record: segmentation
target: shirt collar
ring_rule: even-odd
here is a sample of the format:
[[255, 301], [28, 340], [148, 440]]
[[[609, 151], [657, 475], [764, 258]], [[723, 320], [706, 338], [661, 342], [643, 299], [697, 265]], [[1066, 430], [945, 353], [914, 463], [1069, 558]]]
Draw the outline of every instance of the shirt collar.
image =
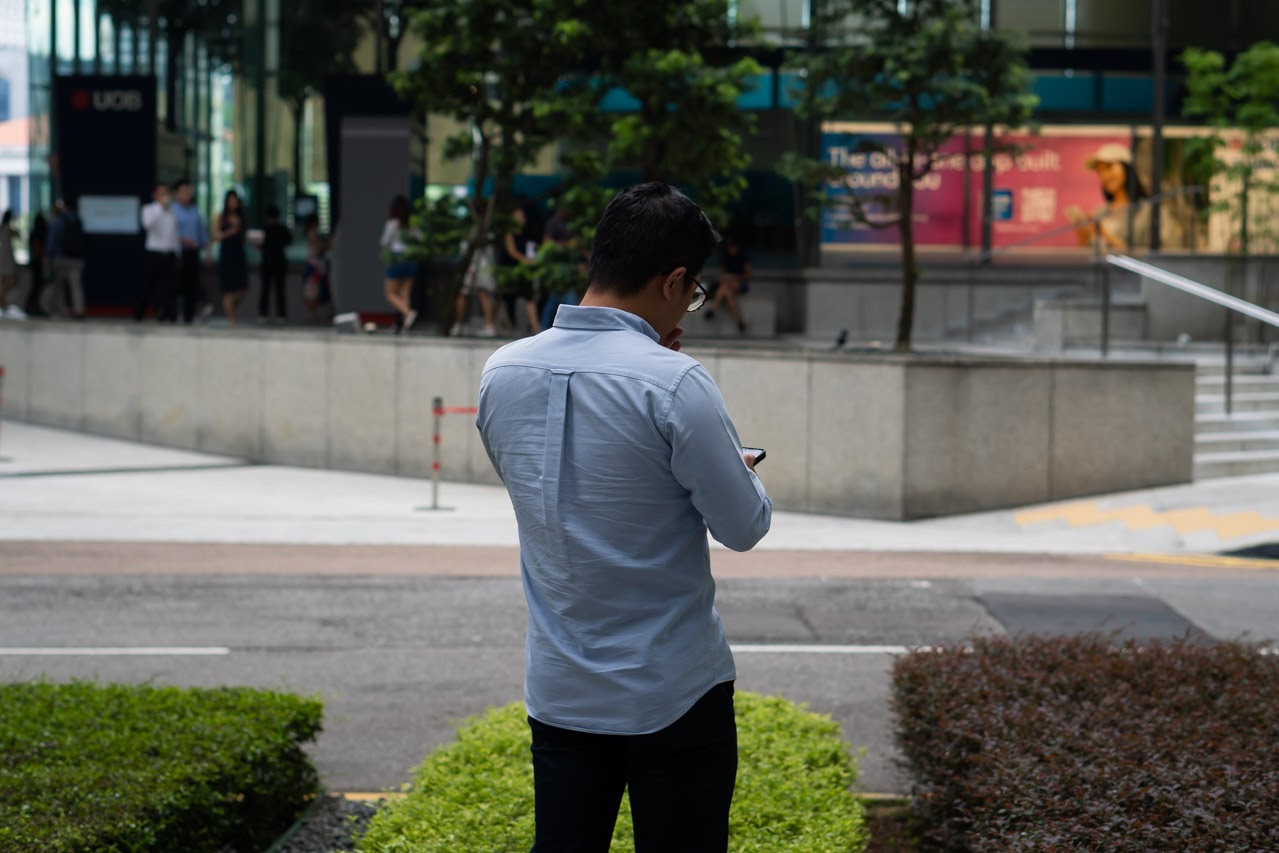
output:
[[656, 342], [660, 341], [660, 336], [648, 322], [639, 316], [624, 310], [599, 306], [583, 306], [559, 305], [553, 325], [559, 328], [598, 331], [612, 331], [623, 330], [639, 332]]

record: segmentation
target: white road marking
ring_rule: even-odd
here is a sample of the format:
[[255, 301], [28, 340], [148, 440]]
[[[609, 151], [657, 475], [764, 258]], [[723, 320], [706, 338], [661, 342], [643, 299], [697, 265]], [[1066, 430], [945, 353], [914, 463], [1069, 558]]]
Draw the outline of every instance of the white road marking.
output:
[[912, 647], [901, 645], [846, 645], [824, 644], [733, 644], [730, 649], [735, 653], [804, 654], [854, 654], [875, 655], [886, 654], [895, 655], [904, 654], [915, 648], [928, 651], [930, 647]]
[[226, 647], [43, 647], [0, 647], [0, 656], [220, 656], [230, 654], [230, 649]]

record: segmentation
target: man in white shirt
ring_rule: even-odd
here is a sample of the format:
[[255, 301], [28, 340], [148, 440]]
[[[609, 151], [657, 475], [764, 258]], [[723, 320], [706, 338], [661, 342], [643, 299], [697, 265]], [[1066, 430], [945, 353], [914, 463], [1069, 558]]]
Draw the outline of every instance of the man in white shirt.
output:
[[153, 190], [152, 201], [141, 209], [142, 225], [146, 234], [142, 293], [133, 313], [135, 321], [142, 320], [148, 308], [154, 303], [158, 321], [176, 321], [176, 281], [177, 263], [181, 250], [177, 220], [171, 201], [168, 184], [158, 183]]

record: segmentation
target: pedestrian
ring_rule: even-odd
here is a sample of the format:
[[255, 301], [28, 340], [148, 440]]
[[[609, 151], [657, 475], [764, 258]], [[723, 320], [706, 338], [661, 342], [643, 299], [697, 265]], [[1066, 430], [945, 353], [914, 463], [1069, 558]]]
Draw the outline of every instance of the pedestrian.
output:
[[[496, 253], [498, 267], [507, 271], [508, 275], [514, 278], [513, 271], [532, 262], [525, 247], [528, 241], [527, 215], [522, 207], [515, 207], [512, 212], [513, 227], [504, 235]], [[502, 295], [510, 325], [517, 327], [516, 306], [522, 301], [525, 310], [530, 334], [538, 334], [541, 328], [531, 279], [521, 274], [516, 281], [505, 285]]]
[[733, 704], [734, 663], [715, 604], [706, 532], [733, 550], [750, 550], [770, 529], [772, 505], [754, 471], [755, 456], [744, 452], [718, 389], [703, 365], [679, 352], [680, 320], [707, 298], [697, 276], [719, 238], [703, 211], [674, 187], [655, 181], [623, 190], [610, 202], [597, 228], [581, 306], [561, 306], [550, 330], [504, 346], [488, 360], [481, 378], [477, 424], [486, 449], [512, 500], [519, 527], [521, 569], [527, 604], [525, 699], [532, 736], [536, 837], [532, 851], [608, 851], [623, 790], [628, 790], [638, 850], [726, 851], [728, 818], [738, 762]]
[[45, 283], [46, 273], [45, 263], [49, 236], [49, 223], [43, 213], [38, 212], [34, 215], [31, 231], [28, 238], [29, 268], [30, 282], [27, 295], [25, 313], [29, 315], [39, 316], [45, 313], [41, 305], [41, 298]]
[[176, 202], [174, 209], [181, 246], [181, 252], [178, 263], [178, 292], [182, 300], [182, 317], [186, 324], [192, 323], [198, 310], [202, 321], [212, 315], [213, 307], [208, 299], [201, 281], [202, 262], [201, 254], [210, 250], [209, 234], [194, 198], [192, 186], [189, 180], [183, 178], [174, 183], [174, 194]]
[[408, 257], [405, 238], [409, 230], [411, 210], [409, 200], [404, 195], [397, 195], [391, 203], [380, 241], [386, 263], [384, 286], [385, 298], [398, 312], [397, 333], [411, 329], [417, 319], [417, 313], [411, 306], [412, 285], [417, 272], [417, 263]]
[[219, 283], [222, 296], [223, 309], [229, 325], [236, 326], [236, 313], [248, 290], [248, 272], [245, 245], [245, 226], [243, 204], [236, 190], [230, 190], [225, 194], [223, 208], [216, 220], [213, 239], [220, 244], [218, 260]]
[[42, 307], [50, 315], [67, 313], [74, 319], [84, 319], [85, 303], [82, 280], [85, 262], [86, 244], [84, 229], [73, 204], [60, 201], [55, 208], [55, 219], [50, 229], [49, 242], [49, 255], [52, 267], [52, 278], [41, 298]]
[[[135, 321], [142, 320], [148, 308], [154, 305], [158, 321], [176, 321], [175, 293], [177, 265], [181, 250], [177, 222], [169, 186], [162, 182], [156, 184], [152, 194], [152, 201], [141, 209], [141, 219], [145, 234], [145, 256], [142, 294], [134, 309], [133, 316]], [[50, 243], [52, 247], [56, 244], [57, 221], [56, 219]]]
[[287, 315], [286, 290], [287, 267], [286, 248], [292, 241], [292, 233], [280, 220], [280, 208], [273, 204], [266, 209], [266, 222], [263, 232], [262, 257], [260, 272], [260, 290], [258, 310], [258, 324], [267, 324], [272, 294], [274, 297], [274, 321], [278, 324], [285, 324]]
[[305, 221], [304, 232], [307, 249], [307, 256], [303, 274], [303, 299], [308, 323], [318, 323], [318, 314], [320, 306], [327, 306], [332, 302], [328, 277], [328, 240], [320, 233], [318, 216], [313, 214]]
[[749, 256], [737, 236], [729, 235], [721, 246], [720, 259], [720, 275], [712, 302], [705, 315], [706, 322], [713, 320], [715, 310], [721, 305], [725, 305], [737, 326], [739, 333], [746, 333], [746, 324], [737, 301], [737, 296], [747, 291], [751, 274], [751, 265]]
[[[560, 194], [556, 193], [553, 198], [554, 211], [545, 223], [542, 234], [542, 247], [557, 246], [571, 254], [573, 246], [573, 235], [563, 211]], [[573, 292], [555, 292], [543, 292], [540, 320], [541, 327], [546, 328], [552, 326], [559, 304], [577, 305], [577, 294]]]
[[18, 305], [9, 306], [9, 296], [17, 287], [17, 267], [13, 244], [18, 235], [14, 226], [12, 210], [5, 210], [0, 217], [0, 312], [15, 319], [25, 319], [25, 313]]
[[485, 324], [478, 336], [483, 337], [496, 337], [496, 299], [497, 283], [493, 260], [495, 247], [490, 244], [473, 252], [470, 263], [455, 302], [455, 321], [449, 332], [451, 336], [461, 335], [468, 317], [469, 297], [473, 294], [477, 294]]

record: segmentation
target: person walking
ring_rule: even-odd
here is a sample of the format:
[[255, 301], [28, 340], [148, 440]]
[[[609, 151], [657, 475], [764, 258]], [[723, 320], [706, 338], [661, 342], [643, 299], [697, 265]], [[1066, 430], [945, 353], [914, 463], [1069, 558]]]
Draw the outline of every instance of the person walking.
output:
[[184, 323], [191, 324], [195, 318], [197, 309], [205, 320], [212, 312], [212, 306], [208, 299], [201, 281], [201, 256], [210, 246], [208, 231], [194, 199], [191, 182], [184, 178], [177, 181], [174, 186], [175, 205], [174, 212], [177, 223], [181, 249], [178, 265], [178, 293], [182, 300], [182, 315]]
[[25, 314], [33, 316], [39, 316], [45, 314], [41, 304], [42, 292], [45, 286], [46, 272], [45, 264], [49, 234], [49, 223], [43, 213], [36, 212], [28, 239], [30, 287], [29, 285], [26, 301]]
[[48, 252], [52, 267], [52, 277], [41, 298], [41, 304], [46, 313], [52, 316], [67, 313], [74, 319], [84, 319], [85, 303], [82, 281], [85, 262], [86, 243], [83, 225], [72, 204], [60, 200], [55, 207], [55, 218], [50, 230]]
[[407, 257], [407, 248], [404, 240], [410, 226], [411, 207], [406, 196], [397, 195], [391, 203], [380, 241], [386, 263], [384, 289], [387, 301], [396, 309], [400, 316], [397, 321], [397, 333], [410, 330], [418, 317], [411, 305], [412, 284], [417, 272], [417, 263]]
[[725, 851], [738, 756], [733, 705], [734, 663], [714, 601], [707, 532], [732, 550], [748, 551], [770, 530], [772, 504], [754, 470], [756, 457], [744, 452], [719, 390], [704, 367], [680, 351], [680, 320], [706, 300], [698, 275], [719, 237], [700, 207], [667, 183], [651, 182], [623, 190], [609, 203], [595, 233], [582, 304], [560, 306], [551, 329], [503, 346], [488, 360], [481, 377], [477, 423], [486, 450], [513, 502], [519, 530], [521, 571], [527, 604], [525, 699], [532, 736], [535, 819], [534, 851], [608, 851], [623, 791], [629, 791], [637, 851]]
[[269, 323], [269, 310], [271, 306], [271, 296], [274, 295], [274, 321], [278, 324], [285, 324], [287, 315], [286, 288], [287, 268], [286, 247], [292, 243], [292, 233], [280, 220], [279, 206], [271, 205], [266, 210], [266, 222], [263, 232], [262, 257], [260, 271], [260, 289], [258, 311], [258, 323], [263, 324]]
[[[523, 208], [517, 206], [512, 211], [513, 226], [504, 236], [496, 251], [497, 266], [508, 271], [533, 262], [528, 256], [525, 247], [528, 240], [527, 216]], [[508, 320], [513, 328], [517, 327], [516, 306], [523, 302], [530, 334], [538, 334], [541, 330], [532, 281], [525, 276], [520, 276], [518, 283], [506, 286], [502, 294]]]
[[329, 242], [320, 231], [319, 217], [313, 214], [305, 220], [304, 237], [307, 248], [307, 255], [303, 273], [303, 301], [306, 312], [306, 322], [313, 324], [319, 322], [319, 306], [331, 306], [331, 297], [328, 276], [328, 254]]
[[748, 290], [751, 273], [750, 257], [736, 236], [728, 236], [721, 247], [720, 260], [720, 275], [712, 302], [705, 314], [706, 322], [713, 320], [715, 310], [722, 305], [726, 306], [740, 333], [746, 333], [746, 324], [736, 298]]
[[248, 272], [245, 245], [245, 226], [243, 204], [236, 190], [229, 190], [225, 195], [223, 208], [216, 220], [213, 239], [220, 244], [218, 263], [219, 281], [224, 311], [229, 325], [236, 326], [236, 313], [248, 290]]
[[17, 287], [17, 267], [13, 244], [18, 235], [13, 224], [13, 210], [5, 210], [0, 217], [0, 313], [16, 319], [25, 319], [25, 313], [18, 305], [9, 306], [9, 296]]
[[[164, 183], [157, 183], [152, 194], [152, 201], [141, 209], [141, 219], [145, 234], [145, 257], [142, 295], [135, 306], [133, 316], [135, 321], [142, 320], [148, 308], [154, 304], [158, 321], [172, 321], [176, 320], [175, 292], [177, 263], [181, 248], [176, 218], [169, 186]], [[51, 248], [55, 241], [51, 236]]]

